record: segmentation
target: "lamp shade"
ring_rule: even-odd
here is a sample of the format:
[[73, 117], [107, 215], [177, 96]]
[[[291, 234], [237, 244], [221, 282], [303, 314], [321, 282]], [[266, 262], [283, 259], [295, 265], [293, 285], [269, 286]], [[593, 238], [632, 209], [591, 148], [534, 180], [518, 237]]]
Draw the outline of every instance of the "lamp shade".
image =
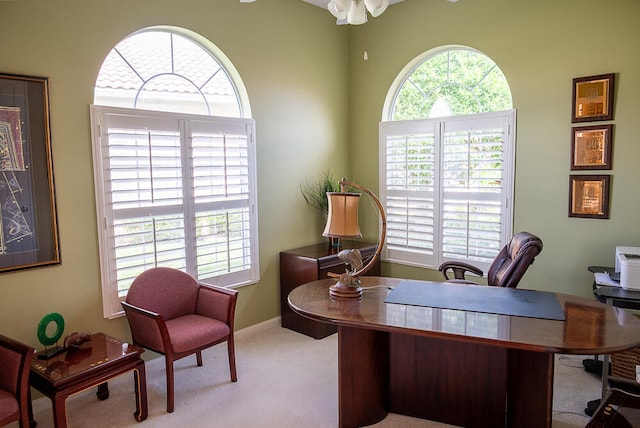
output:
[[334, 238], [358, 238], [362, 236], [359, 226], [358, 217], [358, 210], [360, 197], [360, 193], [338, 192], [327, 192], [328, 204], [328, 216], [326, 226], [322, 236]]

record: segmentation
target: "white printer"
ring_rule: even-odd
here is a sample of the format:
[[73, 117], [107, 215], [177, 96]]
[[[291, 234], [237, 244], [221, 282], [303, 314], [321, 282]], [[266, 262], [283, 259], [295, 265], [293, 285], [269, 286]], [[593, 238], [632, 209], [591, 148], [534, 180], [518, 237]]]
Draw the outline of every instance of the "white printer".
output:
[[620, 281], [620, 285], [623, 289], [640, 290], [640, 247], [617, 246], [616, 249], [615, 268], [615, 272], [619, 273]]

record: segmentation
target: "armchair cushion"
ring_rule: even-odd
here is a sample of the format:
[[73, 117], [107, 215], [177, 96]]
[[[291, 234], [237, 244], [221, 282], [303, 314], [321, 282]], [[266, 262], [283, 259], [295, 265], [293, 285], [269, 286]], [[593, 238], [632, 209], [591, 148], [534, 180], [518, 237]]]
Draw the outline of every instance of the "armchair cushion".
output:
[[167, 321], [166, 325], [174, 352], [179, 354], [192, 350], [205, 348], [228, 336], [230, 331], [229, 326], [221, 321], [195, 314], [191, 314]]
[[19, 404], [15, 394], [8, 391], [4, 389], [0, 389], [0, 425], [4, 425], [3, 421], [10, 422], [8, 418], [12, 415], [16, 415], [19, 414]]

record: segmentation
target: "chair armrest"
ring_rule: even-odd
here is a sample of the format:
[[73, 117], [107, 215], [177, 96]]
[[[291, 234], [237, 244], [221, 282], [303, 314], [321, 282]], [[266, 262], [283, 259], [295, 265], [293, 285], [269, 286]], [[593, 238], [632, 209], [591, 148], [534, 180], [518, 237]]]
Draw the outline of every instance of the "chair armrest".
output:
[[123, 301], [121, 303], [130, 326], [133, 343], [149, 349], [165, 355], [166, 349], [172, 349], [168, 332], [164, 318], [159, 314]]
[[[453, 279], [460, 280], [465, 280], [465, 273], [471, 273], [481, 277], [483, 276], [483, 271], [475, 266], [462, 262], [445, 262], [440, 265], [438, 270], [442, 273], [445, 280], [449, 280]], [[450, 269], [453, 272], [454, 278], [449, 278], [449, 273]]]
[[235, 309], [238, 295], [238, 291], [218, 286], [208, 284], [200, 283], [196, 311], [197, 314], [216, 319], [226, 323], [233, 331], [233, 324], [235, 316]]

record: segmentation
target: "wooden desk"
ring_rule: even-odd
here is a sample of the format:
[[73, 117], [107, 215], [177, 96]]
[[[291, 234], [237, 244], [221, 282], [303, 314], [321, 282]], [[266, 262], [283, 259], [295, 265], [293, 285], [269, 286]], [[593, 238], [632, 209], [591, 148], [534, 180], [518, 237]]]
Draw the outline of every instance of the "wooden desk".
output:
[[640, 320], [620, 309], [591, 300], [563, 294], [556, 295], [566, 317], [566, 321], [558, 321], [383, 303], [390, 289], [402, 280], [389, 278], [362, 277], [363, 287], [377, 287], [365, 291], [361, 300], [332, 300], [327, 293], [334, 280], [319, 280], [301, 286], [289, 293], [289, 304], [297, 313], [319, 321], [338, 325], [339, 373], [339, 424], [341, 428], [358, 427], [378, 422], [391, 412], [467, 427], [550, 427], [552, 419], [554, 353], [589, 355], [616, 352], [640, 345]]
[[[67, 397], [78, 392], [97, 386], [97, 396], [101, 401], [109, 398], [109, 393], [107, 381], [119, 375], [130, 371], [134, 372], [136, 403], [135, 419], [140, 422], [146, 419], [148, 415], [145, 368], [144, 362], [140, 357], [144, 350], [134, 345], [124, 342], [102, 333], [91, 334], [91, 340], [82, 344], [79, 349], [69, 350], [48, 360], [38, 359], [36, 354], [32, 360], [30, 376], [30, 384], [52, 400], [54, 423], [55, 428], [62, 428], [67, 427], [67, 421], [65, 401]], [[36, 423], [30, 413], [30, 427], [35, 427]]]

